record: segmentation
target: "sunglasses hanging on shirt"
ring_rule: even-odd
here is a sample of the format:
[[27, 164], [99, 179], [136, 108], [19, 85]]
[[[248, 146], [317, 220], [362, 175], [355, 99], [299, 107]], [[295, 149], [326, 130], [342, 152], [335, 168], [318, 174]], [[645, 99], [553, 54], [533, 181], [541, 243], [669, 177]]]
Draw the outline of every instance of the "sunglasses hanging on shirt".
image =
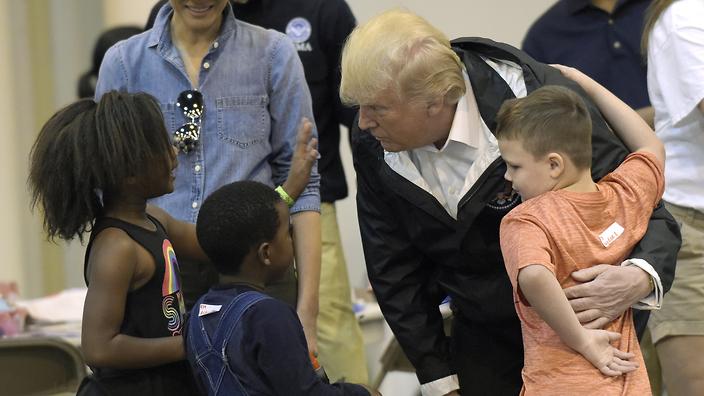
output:
[[201, 129], [202, 118], [204, 111], [204, 103], [203, 96], [199, 91], [193, 90], [187, 90], [180, 93], [177, 99], [176, 105], [190, 121], [184, 124], [173, 132], [173, 143], [176, 148], [186, 154], [195, 149], [199, 141]]

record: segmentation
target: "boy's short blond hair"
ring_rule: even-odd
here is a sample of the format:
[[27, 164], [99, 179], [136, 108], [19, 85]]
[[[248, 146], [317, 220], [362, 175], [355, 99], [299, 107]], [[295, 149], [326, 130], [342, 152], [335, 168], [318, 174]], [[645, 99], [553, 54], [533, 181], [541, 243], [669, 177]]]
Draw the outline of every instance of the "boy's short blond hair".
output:
[[424, 19], [410, 12], [399, 9], [394, 9], [376, 16], [366, 23], [357, 27], [348, 38], [343, 51], [341, 62], [342, 76], [340, 96], [344, 103], [354, 105], [372, 104], [381, 91], [391, 89], [400, 99], [413, 102], [431, 102], [444, 97], [446, 103], [455, 104], [464, 94], [466, 89], [462, 72], [463, 66], [458, 56], [452, 49], [448, 38]]
[[517, 140], [522, 142], [524, 149], [536, 157], [543, 156], [551, 152], [559, 152], [567, 155], [578, 169], [591, 168], [592, 150], [591, 146], [592, 124], [590, 114], [582, 98], [572, 90], [559, 86], [545, 86], [540, 88], [523, 98], [506, 100], [502, 105], [497, 115], [497, 126], [495, 135], [498, 140]]

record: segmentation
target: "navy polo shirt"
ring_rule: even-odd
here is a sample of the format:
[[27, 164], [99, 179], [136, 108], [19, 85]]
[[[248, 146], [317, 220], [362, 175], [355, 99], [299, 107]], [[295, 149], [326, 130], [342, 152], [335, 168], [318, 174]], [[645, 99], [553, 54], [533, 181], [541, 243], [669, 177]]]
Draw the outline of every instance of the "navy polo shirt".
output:
[[578, 68], [611, 91], [630, 106], [636, 109], [650, 105], [647, 89], [647, 71], [645, 63], [640, 53], [640, 44], [644, 20], [644, 14], [651, 0], [620, 0], [611, 14], [592, 5], [589, 0], [560, 0], [543, 14], [530, 28], [523, 42], [523, 50], [540, 62], [562, 64]]

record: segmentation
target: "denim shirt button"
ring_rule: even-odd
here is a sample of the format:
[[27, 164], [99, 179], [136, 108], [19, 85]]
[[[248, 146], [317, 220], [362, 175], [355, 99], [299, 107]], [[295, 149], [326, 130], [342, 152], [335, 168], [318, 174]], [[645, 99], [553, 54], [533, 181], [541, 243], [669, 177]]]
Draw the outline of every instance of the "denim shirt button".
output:
[[219, 46], [219, 44], [216, 40], [213, 44], [213, 48], [218, 48]]
[[201, 168], [201, 166], [199, 165], [195, 165], [194, 167], [194, 171], [196, 172], [200, 172]]
[[194, 209], [198, 207], [198, 202], [196, 201], [195, 200], [192, 204], [192, 208], [194, 208]]
[[209, 62], [204, 62], [203, 67], [205, 69], [209, 69], [210, 65]]

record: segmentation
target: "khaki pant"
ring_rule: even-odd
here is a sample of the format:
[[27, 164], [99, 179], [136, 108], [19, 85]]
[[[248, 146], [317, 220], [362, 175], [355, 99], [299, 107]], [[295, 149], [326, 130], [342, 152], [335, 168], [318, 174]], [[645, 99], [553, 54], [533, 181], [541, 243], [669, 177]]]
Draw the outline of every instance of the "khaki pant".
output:
[[318, 343], [319, 361], [324, 367], [331, 381], [336, 381], [343, 378], [347, 382], [368, 384], [368, 377], [364, 345], [360, 327], [352, 309], [351, 294], [346, 265], [342, 249], [334, 203], [321, 203], [322, 258], [321, 263], [321, 274], [319, 294]]
[[680, 226], [682, 237], [682, 245], [678, 255], [674, 282], [669, 292], [664, 296], [662, 308], [651, 312], [649, 326], [654, 345], [667, 336], [704, 335], [704, 213], [688, 208], [666, 203], [666, 207]]

